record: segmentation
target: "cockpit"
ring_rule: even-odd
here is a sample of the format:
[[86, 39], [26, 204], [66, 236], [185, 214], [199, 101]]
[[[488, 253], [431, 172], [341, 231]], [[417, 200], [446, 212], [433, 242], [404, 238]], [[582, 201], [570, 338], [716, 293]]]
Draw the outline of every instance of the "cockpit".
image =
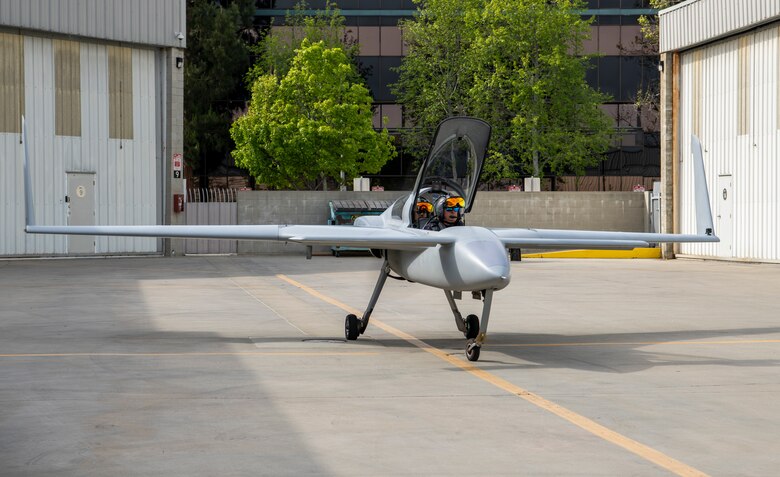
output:
[[424, 228], [426, 222], [432, 218], [443, 209], [462, 208], [461, 214], [469, 213], [475, 197], [490, 135], [490, 126], [484, 121], [468, 117], [453, 117], [442, 122], [438, 127], [427, 158], [422, 165], [415, 186], [415, 201], [410, 202], [410, 227]]

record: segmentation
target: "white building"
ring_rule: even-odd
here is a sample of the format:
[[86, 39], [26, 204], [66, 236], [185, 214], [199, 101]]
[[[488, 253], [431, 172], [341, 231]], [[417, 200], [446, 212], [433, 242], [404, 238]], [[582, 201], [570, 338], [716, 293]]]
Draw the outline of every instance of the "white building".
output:
[[780, 2], [773, 0], [690, 0], [660, 12], [660, 41], [662, 77], [662, 134], [664, 141], [662, 152], [662, 179], [665, 183], [663, 206], [664, 230], [695, 234], [694, 196], [691, 163], [690, 137], [694, 133], [701, 139], [716, 233], [721, 239], [720, 244], [682, 244], [676, 252], [683, 255], [739, 260], [780, 261], [780, 161], [778, 143], [780, 136]]
[[185, 0], [1, 0], [0, 13], [0, 256], [147, 253], [169, 252], [170, 244], [158, 239], [24, 235], [24, 195], [22, 169], [23, 152], [21, 118], [26, 120], [36, 217], [38, 224], [146, 224], [179, 223], [181, 214], [172, 213], [172, 195], [182, 193], [181, 175], [172, 171], [172, 158], [183, 151], [183, 50], [185, 46]]

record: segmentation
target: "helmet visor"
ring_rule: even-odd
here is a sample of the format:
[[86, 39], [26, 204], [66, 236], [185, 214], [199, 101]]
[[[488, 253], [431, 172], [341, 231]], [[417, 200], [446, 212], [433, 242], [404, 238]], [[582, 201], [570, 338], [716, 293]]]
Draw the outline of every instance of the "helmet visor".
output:
[[451, 197], [446, 199], [445, 204], [445, 210], [457, 210], [461, 209], [465, 207], [465, 201], [463, 197]]
[[426, 213], [431, 213], [433, 210], [433, 206], [431, 203], [427, 202], [418, 202], [417, 204], [417, 208], [418, 212], [423, 213], [428, 212]]

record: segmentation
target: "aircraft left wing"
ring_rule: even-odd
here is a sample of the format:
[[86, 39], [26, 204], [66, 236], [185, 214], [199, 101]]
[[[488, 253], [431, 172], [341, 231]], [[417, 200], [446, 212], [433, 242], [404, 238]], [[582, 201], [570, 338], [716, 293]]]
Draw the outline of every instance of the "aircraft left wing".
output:
[[517, 247], [547, 247], [554, 248], [565, 247], [594, 248], [625, 248], [648, 247], [650, 243], [677, 242], [719, 242], [718, 236], [710, 235], [686, 234], [671, 234], [627, 232], [593, 231], [517, 228], [508, 228], [504, 229], [491, 229], [508, 248]]

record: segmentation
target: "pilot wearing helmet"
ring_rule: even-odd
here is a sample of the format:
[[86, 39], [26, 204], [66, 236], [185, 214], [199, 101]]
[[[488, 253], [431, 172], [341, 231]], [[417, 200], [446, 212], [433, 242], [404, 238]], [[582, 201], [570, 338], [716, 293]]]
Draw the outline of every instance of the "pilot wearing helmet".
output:
[[420, 198], [416, 204], [413, 213], [414, 222], [417, 228], [424, 228], [425, 224], [430, 221], [433, 210], [434, 209], [433, 204], [426, 200], [427, 199]]
[[462, 216], [465, 206], [465, 200], [459, 196], [451, 196], [453, 197], [442, 196], [435, 201], [434, 206], [434, 216], [421, 228], [428, 230], [439, 231], [452, 226], [457, 226], [464, 225]]

